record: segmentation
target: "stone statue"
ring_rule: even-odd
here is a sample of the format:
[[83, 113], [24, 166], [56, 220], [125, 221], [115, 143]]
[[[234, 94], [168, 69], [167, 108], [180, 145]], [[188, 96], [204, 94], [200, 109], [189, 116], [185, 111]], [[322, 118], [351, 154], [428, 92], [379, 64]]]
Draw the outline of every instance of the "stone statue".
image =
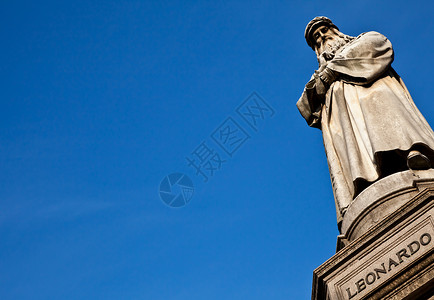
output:
[[331, 20], [325, 17], [316, 17], [306, 26], [305, 37], [308, 45], [315, 51], [320, 67], [315, 71], [297, 103], [297, 107], [309, 126], [321, 129], [331, 177], [336, 206], [338, 227], [349, 204], [367, 186], [378, 179], [407, 169], [418, 170], [431, 168], [434, 161], [434, 133], [415, 105], [404, 83], [391, 66], [394, 56], [392, 45], [386, 37], [376, 32], [366, 32], [355, 38], [341, 33]]

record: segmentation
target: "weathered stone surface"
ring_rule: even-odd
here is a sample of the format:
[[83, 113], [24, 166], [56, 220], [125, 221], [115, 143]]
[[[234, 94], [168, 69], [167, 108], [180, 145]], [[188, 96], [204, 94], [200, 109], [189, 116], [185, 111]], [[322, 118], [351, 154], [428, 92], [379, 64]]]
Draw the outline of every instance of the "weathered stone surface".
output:
[[367, 32], [355, 37], [344, 35], [327, 17], [317, 17], [308, 24], [305, 33], [306, 40], [317, 55], [319, 66], [307, 84], [297, 104], [298, 109], [309, 125], [322, 130], [334, 194], [338, 224], [342, 223], [342, 218], [354, 198], [369, 184], [394, 173], [409, 169], [428, 169], [434, 166], [434, 133], [415, 105], [401, 78], [391, 67], [394, 57], [393, 45], [386, 37], [376, 32]]
[[297, 104], [298, 109], [309, 125], [322, 130], [335, 200], [338, 225], [342, 234], [338, 236], [337, 253], [314, 271], [312, 299], [350, 300], [371, 299], [396, 299], [427, 300], [434, 295], [434, 168], [434, 144], [434, 133], [415, 105], [404, 83], [391, 66], [394, 56], [392, 45], [386, 37], [376, 32], [367, 32], [355, 37], [344, 35], [327, 17], [316, 17], [308, 24], [305, 31], [305, 37], [308, 44], [316, 53], [319, 66], [307, 84]]
[[[424, 181], [420, 175], [419, 187], [410, 199], [401, 205], [400, 209], [391, 212], [374, 224], [358, 237], [337, 253], [314, 271], [314, 275], [312, 299], [316, 300], [325, 299], [335, 300], [348, 299], [354, 300], [365, 299], [429, 299], [428, 294], [434, 290], [434, 184], [433, 180]], [[408, 182], [407, 174], [402, 174], [403, 181]], [[399, 182], [395, 177], [396, 187], [400, 187]], [[403, 184], [404, 190], [407, 184]]]
[[341, 229], [342, 235], [349, 241], [355, 240], [380, 221], [385, 217], [399, 209], [424, 188], [428, 184], [434, 184], [434, 169], [429, 170], [415, 171], [406, 171], [393, 174], [376, 182], [363, 191], [349, 206], [344, 216]]

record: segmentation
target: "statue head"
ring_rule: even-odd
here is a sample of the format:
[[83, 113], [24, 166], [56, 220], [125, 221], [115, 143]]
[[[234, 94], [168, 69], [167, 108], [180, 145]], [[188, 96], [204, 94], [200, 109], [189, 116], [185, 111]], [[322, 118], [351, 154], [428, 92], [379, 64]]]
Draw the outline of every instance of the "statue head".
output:
[[322, 16], [318, 16], [320, 17], [316, 17], [307, 24], [305, 31], [305, 38], [307, 42], [308, 45], [314, 50], [315, 50], [315, 45], [316, 43], [313, 37], [314, 32], [321, 26], [325, 26], [329, 28], [334, 28], [338, 29], [338, 28], [329, 18]]
[[352, 38], [340, 32], [338, 28], [329, 18], [321, 16], [322, 17], [316, 17], [307, 24], [305, 31], [305, 38], [309, 46], [316, 52], [317, 56], [321, 55], [324, 52], [331, 55], [334, 55], [336, 51], [352, 39]]

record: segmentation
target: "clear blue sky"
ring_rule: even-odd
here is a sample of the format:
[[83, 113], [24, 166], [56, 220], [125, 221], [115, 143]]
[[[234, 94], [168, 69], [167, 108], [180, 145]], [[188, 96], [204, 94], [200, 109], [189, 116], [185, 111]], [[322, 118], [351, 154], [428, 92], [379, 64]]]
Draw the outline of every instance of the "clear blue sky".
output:
[[[383, 33], [391, 40], [396, 52], [393, 66], [405, 81], [416, 103], [430, 124], [434, 124], [433, 83], [433, 5], [428, 1], [317, 1], [67, 1], [3, 1], [0, 5], [1, 58], [0, 163], [0, 299], [164, 299], [213, 300], [310, 299], [312, 271], [335, 253], [337, 230], [333, 197], [320, 131], [308, 127], [294, 105], [317, 64], [315, 54], [305, 43], [303, 34], [306, 23], [317, 15], [327, 15], [347, 34], [354, 35], [373, 30]], [[205, 184], [186, 163], [185, 157], [204, 141], [217, 148], [210, 137], [216, 128], [230, 116], [246, 129], [250, 137]], [[176, 209], [165, 206], [158, 196], [159, 181], [172, 172], [184, 172], [194, 181], [195, 193], [188, 206]], [[235, 109], [255, 90], [276, 110], [274, 116], [265, 120], [256, 133], [238, 118]]]

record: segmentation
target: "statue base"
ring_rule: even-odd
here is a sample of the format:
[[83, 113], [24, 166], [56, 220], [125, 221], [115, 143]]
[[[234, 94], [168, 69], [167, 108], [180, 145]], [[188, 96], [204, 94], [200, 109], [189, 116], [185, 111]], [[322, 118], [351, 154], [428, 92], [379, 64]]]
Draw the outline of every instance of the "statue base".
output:
[[423, 171], [407, 171], [391, 175], [373, 184], [361, 193], [350, 205], [345, 214], [341, 229], [342, 233], [338, 238], [337, 253], [314, 271], [312, 299], [316, 300], [399, 299], [410, 299], [419, 300], [434, 299], [434, 169]]

